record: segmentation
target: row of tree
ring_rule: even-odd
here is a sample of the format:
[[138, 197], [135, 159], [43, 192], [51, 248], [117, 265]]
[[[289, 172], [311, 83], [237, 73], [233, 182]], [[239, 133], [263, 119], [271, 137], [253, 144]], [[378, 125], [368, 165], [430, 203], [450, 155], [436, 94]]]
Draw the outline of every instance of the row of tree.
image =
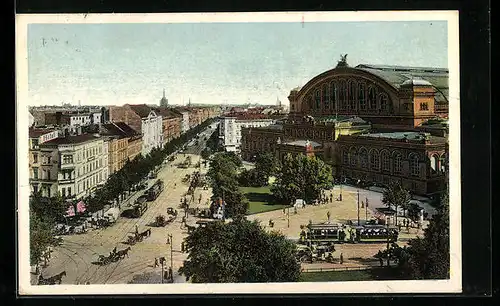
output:
[[207, 159], [213, 154], [223, 151], [223, 149], [219, 142], [219, 133], [220, 125], [217, 125], [217, 127], [215, 131], [211, 134], [206, 143], [206, 147], [202, 150], [201, 155], [202, 158]]
[[107, 204], [114, 201], [120, 201], [143, 181], [151, 171], [155, 171], [160, 166], [167, 156], [173, 153], [196, 136], [201, 131], [214, 122], [214, 119], [208, 119], [201, 124], [183, 134], [179, 137], [175, 138], [163, 146], [163, 148], [154, 148], [148, 155], [144, 157], [140, 155], [133, 160], [129, 160], [121, 169], [110, 176], [104, 186], [96, 191], [93, 195], [87, 197], [83, 200], [87, 205], [90, 212], [94, 212], [102, 209]]
[[436, 213], [430, 221], [428, 226], [424, 231], [423, 237], [418, 237], [409, 241], [407, 246], [401, 247], [395, 243], [391, 245], [389, 249], [378, 253], [375, 257], [383, 259], [389, 259], [397, 262], [399, 271], [401, 276], [406, 279], [449, 279], [450, 275], [449, 220], [449, 202], [448, 191], [442, 197]]

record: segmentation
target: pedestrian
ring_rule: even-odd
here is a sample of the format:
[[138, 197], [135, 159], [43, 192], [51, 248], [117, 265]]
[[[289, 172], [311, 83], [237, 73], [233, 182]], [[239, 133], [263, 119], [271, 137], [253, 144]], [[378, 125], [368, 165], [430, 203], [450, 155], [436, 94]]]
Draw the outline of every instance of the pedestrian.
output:
[[135, 233], [138, 234], [138, 226], [136, 223], [135, 228]]
[[340, 256], [340, 264], [343, 264], [344, 260], [343, 257], [343, 253], [341, 253]]
[[169, 267], [168, 272], [170, 281], [173, 282], [173, 272], [172, 267]]
[[116, 245], [115, 247], [112, 252], [114, 253], [112, 254], [116, 254], [117, 250], [117, 249]]
[[154, 265], [155, 268], [159, 266], [158, 262], [158, 258], [155, 258]]
[[286, 214], [286, 211], [284, 207], [283, 210], [283, 214]]
[[327, 214], [328, 223], [330, 223], [330, 211], [328, 211]]

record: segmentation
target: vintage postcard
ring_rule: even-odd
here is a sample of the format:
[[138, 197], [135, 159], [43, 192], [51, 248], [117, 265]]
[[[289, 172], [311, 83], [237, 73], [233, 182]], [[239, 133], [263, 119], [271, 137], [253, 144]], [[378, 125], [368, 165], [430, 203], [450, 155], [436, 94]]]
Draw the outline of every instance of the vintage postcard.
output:
[[137, 294], [298, 293], [434, 293], [461, 292], [461, 217], [458, 11], [386, 12], [313, 12], [170, 14], [33, 14], [16, 16], [17, 148], [18, 274], [19, 295]]

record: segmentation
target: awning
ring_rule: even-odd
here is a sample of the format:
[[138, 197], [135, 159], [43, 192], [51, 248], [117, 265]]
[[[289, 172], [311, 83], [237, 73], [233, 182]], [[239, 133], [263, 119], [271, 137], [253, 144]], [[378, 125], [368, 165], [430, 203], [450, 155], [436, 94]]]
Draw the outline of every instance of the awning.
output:
[[75, 216], [75, 210], [73, 205], [70, 205], [67, 210], [66, 212], [66, 216], [69, 217]]
[[77, 211], [78, 213], [82, 213], [86, 211], [86, 206], [84, 202], [82, 201], [81, 201], [77, 203], [76, 208], [77, 206]]

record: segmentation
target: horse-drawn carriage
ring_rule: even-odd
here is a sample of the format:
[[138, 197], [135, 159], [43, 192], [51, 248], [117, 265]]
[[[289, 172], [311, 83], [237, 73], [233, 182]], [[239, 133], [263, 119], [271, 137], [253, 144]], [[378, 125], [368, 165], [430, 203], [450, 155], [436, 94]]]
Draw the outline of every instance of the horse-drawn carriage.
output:
[[51, 277], [45, 278], [44, 278], [41, 273], [38, 278], [38, 285], [50, 285], [61, 284], [62, 282], [62, 277], [65, 276], [66, 276], [66, 271], [63, 271]]
[[151, 229], [148, 229], [140, 233], [137, 232], [133, 235], [129, 235], [127, 239], [127, 244], [132, 245], [133, 245], [138, 242], [142, 242], [144, 239], [148, 238], [151, 234]]
[[333, 244], [320, 244], [318, 245], [313, 245], [309, 246], [305, 245], [298, 245], [297, 256], [297, 260], [301, 262], [308, 262], [312, 263], [318, 261], [333, 262], [333, 253], [335, 249]]
[[108, 256], [100, 255], [99, 256], [97, 263], [101, 265], [105, 265], [111, 263], [111, 262], [115, 262], [125, 257], [126, 255], [128, 258], [128, 253], [131, 249], [132, 248], [128, 247], [122, 250], [116, 251], [116, 247]]

